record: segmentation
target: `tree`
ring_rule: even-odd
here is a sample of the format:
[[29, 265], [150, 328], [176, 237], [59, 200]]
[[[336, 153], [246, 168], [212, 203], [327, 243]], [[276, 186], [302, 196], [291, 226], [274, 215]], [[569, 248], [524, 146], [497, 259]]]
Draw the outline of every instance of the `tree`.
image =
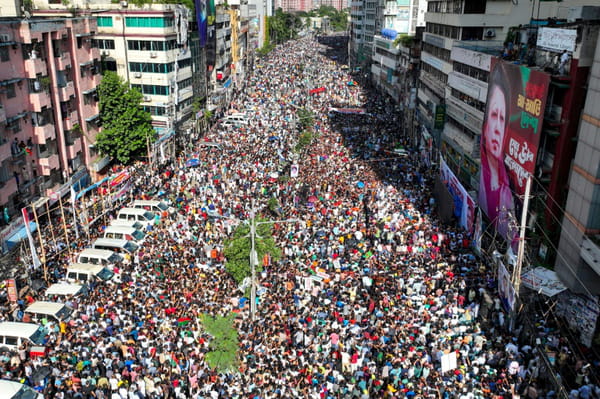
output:
[[[234, 279], [239, 284], [247, 277], [251, 277], [251, 266], [249, 260], [251, 245], [251, 241], [249, 236], [250, 228], [248, 224], [244, 223], [238, 226], [230, 239], [226, 240], [224, 244], [224, 252], [226, 259], [226, 270]], [[256, 225], [257, 236], [255, 242], [255, 248], [258, 256], [259, 264], [256, 268], [257, 272], [263, 271], [261, 261], [266, 254], [269, 254], [272, 260], [276, 261], [281, 258], [281, 251], [276, 245], [273, 235], [273, 223], [265, 223]], [[257, 218], [256, 223], [266, 222], [268, 220], [261, 218]]]
[[147, 150], [149, 142], [155, 142], [156, 134], [151, 123], [151, 115], [140, 107], [142, 95], [137, 89], [133, 89], [114, 72], [106, 71], [98, 88], [101, 118], [103, 129], [96, 137], [96, 148], [103, 154], [111, 156], [124, 164], [128, 164], [137, 156], [144, 154]]
[[212, 369], [216, 369], [222, 373], [234, 371], [237, 365], [238, 336], [237, 331], [233, 325], [235, 314], [230, 314], [226, 316], [212, 316], [205, 313], [200, 316], [200, 320], [204, 328], [212, 337], [212, 339], [209, 344], [210, 351], [206, 355], [206, 361]]

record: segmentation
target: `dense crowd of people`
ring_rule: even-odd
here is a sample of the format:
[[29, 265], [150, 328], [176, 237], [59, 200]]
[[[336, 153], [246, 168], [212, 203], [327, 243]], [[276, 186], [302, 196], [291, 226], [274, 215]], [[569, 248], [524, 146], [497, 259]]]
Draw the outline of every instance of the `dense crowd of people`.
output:
[[[155, 171], [140, 163], [129, 168], [135, 199], [159, 194], [177, 209], [157, 219], [137, 253], [115, 267], [120, 283], [93, 283], [89, 295], [65, 299], [75, 311], [69, 323], [46, 321], [48, 356], [31, 358], [25, 346], [16, 353], [0, 354], [1, 377], [25, 382], [49, 398], [410, 398], [556, 398], [547, 367], [539, 359], [537, 346], [522, 340], [523, 326], [509, 333], [505, 313], [496, 294], [492, 269], [471, 255], [469, 232], [437, 222], [432, 187], [437, 173], [422, 162], [417, 152], [397, 154], [395, 147], [409, 144], [399, 133], [400, 120], [389, 100], [367, 96], [348, 71], [315, 50], [317, 44], [308, 38], [281, 45], [257, 63], [245, 90], [233, 100], [229, 113], [244, 112], [249, 116], [249, 125], [227, 127], [217, 124], [196, 145], [193, 156], [200, 160], [198, 167], [186, 167], [186, 154]], [[269, 217], [269, 199], [277, 199], [279, 216], [297, 221], [274, 224], [275, 239], [282, 251], [281, 259], [266, 264], [260, 274], [256, 321], [251, 319], [248, 299], [226, 272], [223, 243], [241, 221], [248, 220], [254, 211]], [[237, 312], [235, 323], [239, 336], [238, 368], [227, 372], [211, 369], [205, 359], [212, 337], [202, 328], [198, 315], [225, 315]], [[584, 363], [541, 325], [547, 336], [545, 344], [558, 350], [559, 361], [582, 373], [571, 395], [586, 399], [600, 396]], [[314, 113], [307, 129], [314, 131], [312, 143], [297, 151], [299, 127], [307, 123], [297, 118], [299, 108]], [[59, 282], [72, 259], [66, 253], [54, 266], [51, 279]], [[342, 108], [361, 103], [365, 113], [330, 113], [330, 107]], [[33, 299], [65, 300], [36, 293], [19, 303], [21, 310]], [[86, 246], [88, 237], [82, 234], [80, 238], [70, 237], [74, 249]], [[20, 320], [19, 312], [5, 311], [1, 320]], [[325, 87], [325, 91], [309, 96], [313, 87]], [[297, 177], [290, 177], [290, 166], [297, 167]], [[44, 378], [35, 378], [44, 369]]]

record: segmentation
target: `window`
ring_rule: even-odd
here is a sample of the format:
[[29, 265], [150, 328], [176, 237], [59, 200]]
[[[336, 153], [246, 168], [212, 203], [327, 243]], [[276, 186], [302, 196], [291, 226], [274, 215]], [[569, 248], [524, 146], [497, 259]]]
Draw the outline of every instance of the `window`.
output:
[[15, 134], [21, 131], [20, 122], [20, 118], [18, 119], [16, 119], [10, 122], [7, 122], [6, 125], [5, 129], [10, 132], [11, 131]]
[[125, 19], [126, 27], [139, 28], [160, 28], [169, 27], [173, 26], [174, 21], [174, 17], [126, 17]]
[[157, 41], [135, 40], [128, 40], [128, 50], [147, 51], [166, 51], [174, 49], [178, 47], [175, 39], [171, 40], [165, 41]]
[[187, 58], [189, 59], [185, 59], [178, 61], [178, 67], [180, 68], [184, 68], [190, 66], [191, 66], [191, 58]]
[[169, 86], [146, 85], [131, 85], [131, 87], [136, 89], [140, 91], [142, 94], [149, 95], [162, 95], [164, 96], [169, 95]]
[[165, 107], [151, 106], [143, 106], [144, 111], [148, 112], [153, 116], [162, 116], [166, 114], [166, 110]]
[[133, 72], [158, 73], [168, 73], [174, 71], [174, 63], [149, 63], [129, 62], [129, 70]]
[[4, 46], [0, 47], [0, 60], [1, 62], [5, 62], [10, 60], [9, 51], [7, 46]]
[[6, 92], [7, 98], [13, 98], [16, 96], [15, 85], [16, 84], [13, 83], [6, 85]]
[[97, 19], [97, 23], [98, 27], [112, 27], [113, 25], [113, 21], [111, 16], [98, 16]]
[[92, 46], [97, 48], [100, 49], [108, 49], [110, 50], [115, 49], [115, 44], [114, 40], [110, 39], [95, 39], [93, 42]]
[[178, 83], [178, 88], [180, 89], [192, 86], [192, 79], [190, 78], [186, 79], [185, 79], [179, 82]]

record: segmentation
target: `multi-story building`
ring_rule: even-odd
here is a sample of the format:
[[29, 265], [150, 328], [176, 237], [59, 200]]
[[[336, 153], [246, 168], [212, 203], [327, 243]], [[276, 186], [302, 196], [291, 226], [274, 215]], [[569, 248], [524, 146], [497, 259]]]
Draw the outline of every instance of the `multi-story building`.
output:
[[152, 115], [152, 124], [160, 135], [171, 134], [176, 127], [191, 116], [193, 99], [191, 57], [188, 41], [188, 25], [191, 12], [181, 5], [152, 3], [139, 7], [125, 1], [114, 3], [106, 1], [92, 3], [75, 1], [68, 5], [47, 0], [35, 0], [33, 14], [39, 16], [81, 14], [94, 15], [97, 19], [98, 30], [93, 38], [93, 44], [100, 52], [103, 68], [117, 72], [123, 79], [142, 92], [143, 96], [142, 106]]
[[[402, 89], [406, 88], [399, 77], [403, 77], [407, 71], [413, 57], [411, 55], [412, 44], [407, 44], [411, 39], [403, 45], [398, 45], [394, 40], [405, 35], [414, 37], [419, 13], [419, 1], [404, 0], [402, 1], [386, 1], [383, 13], [383, 29], [374, 37], [373, 46], [373, 53], [371, 63], [371, 78], [375, 86], [380, 87], [398, 102], [400, 97], [405, 94]], [[420, 1], [422, 7], [426, 2]]]
[[59, 18], [48, 19], [14, 18], [0, 21], [0, 124], [0, 205], [12, 215], [28, 204], [36, 197], [64, 195], [69, 192], [69, 188], [88, 176], [86, 168], [97, 172], [103, 167], [104, 161], [96, 162], [98, 157], [94, 147], [95, 137], [99, 129], [99, 115], [96, 88], [100, 81], [99, 68], [100, 58], [98, 50], [92, 46], [91, 38], [97, 29], [95, 19], [89, 17]]
[[349, 53], [349, 61], [352, 68], [360, 68], [364, 71], [369, 71], [369, 66], [371, 62], [373, 53], [373, 43], [374, 37], [381, 28], [383, 23], [382, 19], [378, 17], [381, 8], [378, 1], [372, 0], [360, 0], [349, 3], [351, 8], [350, 13], [351, 17], [350, 28]]
[[[466, 41], [470, 46], [491, 47], [501, 46], [511, 26], [528, 23], [531, 15], [531, 4], [522, 2], [514, 3], [509, 0], [491, 1], [481, 1], [469, 0], [463, 1], [443, 0], [441, 1], [428, 1], [425, 19], [426, 23], [421, 58], [421, 74], [418, 98], [418, 116], [424, 127], [423, 132], [425, 136], [433, 136], [438, 147], [443, 139], [441, 134], [443, 127], [446, 99], [451, 97], [452, 89], [448, 85], [449, 76], [454, 69], [451, 54], [456, 41]], [[464, 140], [457, 135], [456, 143], [472, 143], [471, 130], [467, 129]], [[458, 149], [463, 153], [471, 154], [472, 148]]]
[[281, 8], [285, 12], [293, 12], [302, 11], [307, 12], [314, 8], [313, 0], [275, 0], [275, 9]]

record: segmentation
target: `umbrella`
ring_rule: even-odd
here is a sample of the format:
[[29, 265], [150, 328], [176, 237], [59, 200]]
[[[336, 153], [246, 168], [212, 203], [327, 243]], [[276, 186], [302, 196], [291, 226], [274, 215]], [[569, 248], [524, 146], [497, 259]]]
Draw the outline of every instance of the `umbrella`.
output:
[[280, 139], [278, 136], [271, 136], [267, 139], [271, 142], [272, 142], [276, 141]]
[[33, 372], [32, 377], [33, 382], [36, 383], [43, 381], [46, 378], [51, 374], [51, 370], [50, 367], [46, 366], [42, 366]]
[[360, 181], [357, 183], [357, 187], [360, 189], [364, 188], [365, 184], [361, 181]]
[[199, 159], [195, 158], [191, 158], [193, 159], [188, 159], [186, 162], [186, 166], [188, 167], [192, 167], [199, 166], [200, 162]]
[[313, 195], [312, 195], [308, 197], [308, 202], [313, 202], [313, 203], [317, 201], [317, 197]]

